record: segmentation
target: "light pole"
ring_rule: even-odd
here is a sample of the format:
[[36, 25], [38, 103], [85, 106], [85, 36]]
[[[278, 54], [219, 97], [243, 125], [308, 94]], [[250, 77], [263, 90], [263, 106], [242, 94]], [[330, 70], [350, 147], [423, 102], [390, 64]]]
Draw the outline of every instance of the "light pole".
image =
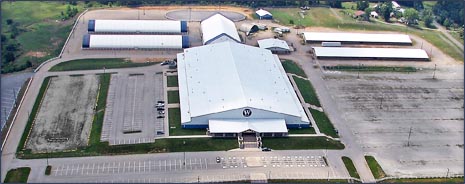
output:
[[433, 73], [433, 79], [435, 79], [435, 73], [437, 65], [435, 63], [435, 65]]
[[449, 172], [449, 168], [447, 168], [446, 178], [448, 178]]
[[407, 146], [409, 147], [410, 139], [412, 131], [412, 127], [411, 126], [409, 131], [408, 138], [408, 142]]

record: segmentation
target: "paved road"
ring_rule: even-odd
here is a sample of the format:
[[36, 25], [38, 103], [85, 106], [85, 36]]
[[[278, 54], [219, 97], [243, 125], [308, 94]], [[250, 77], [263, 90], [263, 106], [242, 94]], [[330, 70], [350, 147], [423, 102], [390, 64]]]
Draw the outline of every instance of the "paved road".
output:
[[465, 46], [453, 37], [451, 36], [449, 32], [446, 28], [435, 21], [433, 23], [439, 30], [440, 31], [450, 40], [454, 43], [452, 44], [454, 44], [461, 49], [461, 50], [463, 54], [464, 47]]

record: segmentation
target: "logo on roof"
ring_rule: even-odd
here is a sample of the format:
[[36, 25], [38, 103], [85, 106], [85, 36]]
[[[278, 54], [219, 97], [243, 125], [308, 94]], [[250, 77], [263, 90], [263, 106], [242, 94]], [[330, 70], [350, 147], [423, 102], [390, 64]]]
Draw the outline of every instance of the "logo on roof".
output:
[[243, 115], [244, 117], [248, 117], [251, 116], [252, 112], [250, 109], [244, 109], [243, 111]]

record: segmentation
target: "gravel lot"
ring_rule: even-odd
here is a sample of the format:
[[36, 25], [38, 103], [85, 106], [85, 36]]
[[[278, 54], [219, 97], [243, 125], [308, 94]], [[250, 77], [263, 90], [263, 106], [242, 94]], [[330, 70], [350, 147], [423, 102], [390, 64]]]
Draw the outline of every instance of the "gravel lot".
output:
[[41, 152], [55, 150], [68, 150], [87, 145], [88, 137], [90, 133], [94, 112], [94, 108], [98, 91], [98, 84], [99, 80], [97, 75], [86, 75], [84, 76], [69, 76], [53, 77], [50, 81], [49, 86], [43, 99], [28, 141], [26, 147], [34, 152]]

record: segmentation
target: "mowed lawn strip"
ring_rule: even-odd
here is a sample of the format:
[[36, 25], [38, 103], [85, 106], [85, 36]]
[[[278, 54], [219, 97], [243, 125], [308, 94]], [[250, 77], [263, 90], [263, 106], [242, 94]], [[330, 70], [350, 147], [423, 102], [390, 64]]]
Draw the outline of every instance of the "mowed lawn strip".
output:
[[310, 128], [295, 128], [289, 129], [288, 133], [291, 134], [316, 134], [315, 129], [312, 127], [308, 127]]
[[268, 147], [272, 149], [279, 150], [293, 150], [316, 149], [344, 149], [345, 146], [340, 142], [324, 137], [320, 136], [322, 137], [288, 137], [270, 138], [266, 138], [266, 137], [262, 139], [263, 145], [264, 147]]
[[181, 123], [181, 119], [180, 108], [170, 108], [168, 109], [169, 125], [169, 134], [170, 136], [185, 135], [205, 135], [206, 133], [206, 129], [186, 129], [182, 128]]
[[343, 156], [342, 159], [345, 166], [348, 171], [350, 176], [355, 178], [359, 178], [360, 180], [360, 177], [352, 161], [349, 157]]
[[372, 173], [376, 180], [377, 179], [378, 179], [386, 177], [386, 175], [382, 168], [381, 167], [373, 156], [365, 156], [365, 158]]
[[299, 90], [305, 101], [306, 102], [316, 106], [321, 107], [321, 105], [319, 101], [315, 91], [310, 81], [294, 76], [293, 77], [293, 78]]
[[51, 77], [46, 77], [43, 82], [40, 89], [35, 101], [32, 109], [28, 118], [28, 120], [24, 129], [23, 134], [21, 138], [17, 148], [17, 152], [22, 152], [25, 144], [26, 144], [27, 138], [32, 128], [32, 124], [40, 107], [40, 104], [45, 94], [47, 87], [49, 84]]
[[180, 103], [179, 95], [179, 91], [175, 90], [177, 91], [168, 91], [168, 104], [171, 104]]
[[49, 71], [63, 71], [86, 70], [92, 70], [103, 69], [105, 66], [105, 69], [124, 68], [149, 66], [157, 63], [154, 62], [136, 63], [119, 58], [109, 58], [107, 59], [82, 59], [69, 61], [60, 63], [52, 67]]
[[333, 125], [325, 113], [326, 112], [320, 112], [320, 111], [309, 108], [309, 110], [317, 125], [320, 131], [320, 132], [325, 133], [325, 134], [334, 138], [338, 138], [339, 137]]
[[4, 181], [4, 183], [27, 183], [28, 177], [30, 173], [31, 169], [32, 168], [26, 167], [22, 167], [20, 168], [12, 169], [8, 171]]
[[177, 75], [175, 76], [167, 76], [167, 87], [178, 87], [178, 77]]
[[286, 60], [282, 62], [283, 67], [286, 72], [286, 73], [290, 73], [301, 76], [302, 77], [307, 78], [307, 75], [305, 73], [298, 64], [291, 60]]

